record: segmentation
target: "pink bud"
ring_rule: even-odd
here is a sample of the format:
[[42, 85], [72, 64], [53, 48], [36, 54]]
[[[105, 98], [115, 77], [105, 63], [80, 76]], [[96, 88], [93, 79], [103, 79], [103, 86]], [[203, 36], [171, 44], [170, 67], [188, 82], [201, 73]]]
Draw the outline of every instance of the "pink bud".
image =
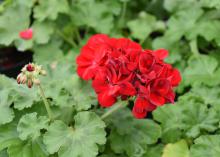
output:
[[23, 40], [28, 40], [32, 39], [33, 35], [33, 31], [30, 27], [29, 29], [27, 29], [23, 31], [22, 30], [19, 34], [20, 38], [25, 39]]

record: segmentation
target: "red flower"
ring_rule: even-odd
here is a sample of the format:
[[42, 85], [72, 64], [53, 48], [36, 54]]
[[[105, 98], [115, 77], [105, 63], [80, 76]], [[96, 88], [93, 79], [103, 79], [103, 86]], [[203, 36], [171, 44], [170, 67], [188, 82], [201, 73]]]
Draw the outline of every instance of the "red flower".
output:
[[32, 39], [33, 35], [33, 31], [30, 27], [29, 29], [27, 29], [23, 31], [22, 30], [19, 34], [20, 38], [25, 39], [23, 40], [28, 40]]
[[137, 118], [143, 118], [150, 112], [166, 103], [173, 103], [175, 96], [173, 89], [175, 87], [180, 83], [181, 79], [179, 71], [163, 61], [168, 55], [168, 51], [164, 49], [152, 50], [143, 50], [140, 45], [134, 42], [129, 39], [123, 38], [118, 39], [114, 38], [110, 38], [106, 35], [102, 34], [98, 34], [91, 37], [85, 46], [81, 50], [80, 54], [77, 58], [77, 72], [79, 76], [85, 80], [89, 80], [92, 79], [92, 85], [97, 95], [100, 105], [104, 107], [110, 107], [116, 102], [119, 97], [123, 100], [125, 100], [133, 96], [137, 97], [132, 110], [133, 115]]

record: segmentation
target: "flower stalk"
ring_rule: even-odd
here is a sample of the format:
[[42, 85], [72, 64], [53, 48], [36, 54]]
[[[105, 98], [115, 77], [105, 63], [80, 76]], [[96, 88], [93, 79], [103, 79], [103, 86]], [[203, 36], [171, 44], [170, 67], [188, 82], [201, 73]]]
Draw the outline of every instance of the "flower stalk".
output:
[[41, 85], [39, 83], [38, 85], [38, 89], [39, 87], [40, 94], [42, 98], [47, 112], [48, 116], [51, 121], [53, 120], [53, 116], [52, 111], [50, 107], [49, 103], [46, 97], [43, 89]]

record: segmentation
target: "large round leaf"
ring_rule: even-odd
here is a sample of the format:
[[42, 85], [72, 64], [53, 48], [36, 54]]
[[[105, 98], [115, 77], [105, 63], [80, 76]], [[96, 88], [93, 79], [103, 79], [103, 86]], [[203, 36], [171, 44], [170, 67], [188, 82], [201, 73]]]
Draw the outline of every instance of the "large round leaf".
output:
[[77, 114], [74, 119], [75, 119], [75, 125], [72, 127], [67, 126], [66, 124], [59, 120], [53, 122], [50, 126], [47, 133], [45, 134], [44, 138], [44, 142], [46, 146], [48, 151], [52, 154], [56, 152], [58, 152], [59, 156], [60, 157], [94, 157], [98, 154], [98, 145], [104, 144], [106, 140], [105, 137], [106, 134], [104, 129], [105, 125], [105, 124], [95, 113], [89, 112], [85, 111], [87, 112], [82, 112]]

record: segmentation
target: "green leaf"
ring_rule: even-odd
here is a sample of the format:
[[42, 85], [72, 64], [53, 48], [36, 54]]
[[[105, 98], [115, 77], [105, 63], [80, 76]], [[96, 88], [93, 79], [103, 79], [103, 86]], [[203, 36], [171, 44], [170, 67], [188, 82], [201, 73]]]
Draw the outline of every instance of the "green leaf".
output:
[[163, 153], [162, 157], [190, 157], [189, 152], [189, 150], [187, 144], [185, 140], [182, 140], [178, 142], [173, 144], [167, 144], [164, 149], [163, 152]]
[[47, 62], [51, 63], [51, 62], [59, 60], [63, 58], [63, 53], [60, 47], [62, 43], [61, 42], [56, 40], [51, 40], [53, 41], [49, 41], [47, 44], [39, 45], [34, 45], [33, 49], [34, 51], [34, 61], [36, 62], [43, 63]]
[[67, 0], [46, 0], [48, 1], [42, 0], [38, 0], [39, 4], [36, 8], [35, 6], [34, 13], [34, 17], [40, 21], [42, 21], [46, 19], [50, 19], [53, 20], [57, 19], [59, 13], [68, 13], [68, 11], [69, 9]]
[[13, 117], [13, 112], [12, 108], [8, 107], [13, 103], [14, 104], [13, 107], [19, 110], [23, 110], [24, 108], [28, 108], [32, 106], [34, 102], [35, 101], [39, 101], [40, 99], [38, 95], [35, 87], [34, 87], [30, 89], [27, 87], [23, 85], [18, 85], [16, 81], [16, 80], [8, 78], [2, 75], [0, 75], [0, 93], [3, 93], [1, 94], [0, 95], [0, 109], [2, 106], [2, 109], [0, 111], [3, 114], [0, 114], [0, 122], [5, 120], [6, 121], [10, 122], [14, 116]]
[[42, 130], [40, 129], [46, 129], [48, 127], [48, 123], [49, 121], [47, 117], [43, 116], [37, 117], [37, 113], [29, 113], [31, 114], [27, 114], [23, 116], [22, 116], [18, 124], [17, 128], [18, 134], [19, 132], [19, 137], [23, 140], [25, 140], [29, 138], [33, 139], [33, 140], [37, 138], [41, 135], [40, 131]]
[[21, 6], [25, 6], [31, 8], [34, 4], [36, 1], [34, 0], [16, 0], [15, 2]]
[[0, 138], [0, 151], [8, 147], [9, 146], [10, 146], [19, 142], [18, 134], [16, 128], [16, 124], [12, 123], [9, 124], [0, 126], [0, 133], [1, 131]]
[[64, 123], [63, 122], [58, 120], [53, 122], [50, 126], [47, 133], [45, 134], [44, 138], [44, 142], [50, 154], [52, 154], [58, 151], [59, 157], [71, 157], [69, 156], [76, 157], [80, 156], [83, 157], [95, 157], [98, 153], [98, 144], [101, 145], [105, 143], [105, 136], [106, 134], [104, 129], [105, 125], [103, 121], [94, 113], [84, 111], [86, 112], [81, 112], [76, 115], [74, 119], [75, 119], [75, 124], [73, 127], [69, 127]]
[[190, 7], [193, 6], [198, 5], [196, 1], [192, 0], [184, 0], [186, 1], [178, 0], [164, 0], [164, 8], [169, 11], [172, 12], [173, 12], [186, 9], [188, 8], [192, 8]]
[[8, 157], [8, 155], [6, 150], [2, 150], [4, 151], [0, 151], [0, 157]]
[[185, 70], [183, 75], [185, 79], [184, 81], [188, 84], [200, 83], [204, 83], [205, 84], [210, 85], [218, 83], [219, 77], [219, 71], [215, 69], [217, 69], [218, 63], [216, 59], [210, 56], [202, 55], [197, 56], [199, 57], [191, 57], [188, 61], [188, 66]]
[[44, 21], [43, 23], [37, 22], [34, 23], [33, 27], [34, 33], [35, 33], [33, 38], [37, 44], [43, 44], [48, 43], [48, 42], [50, 38], [50, 37], [54, 31], [53, 27], [54, 27], [52, 23]]
[[24, 108], [28, 108], [32, 106], [34, 102], [35, 101], [39, 101], [40, 99], [39, 95], [38, 94], [38, 89], [34, 87], [31, 88], [31, 89], [26, 86], [22, 85], [19, 85], [15, 84], [15, 88], [11, 91], [14, 93], [14, 97], [13, 95], [12, 100], [14, 103], [14, 108], [18, 109], [19, 110], [23, 110]]
[[183, 110], [180, 104], [177, 104], [173, 105], [166, 105], [162, 107], [157, 108], [153, 113], [153, 119], [161, 123], [162, 131], [162, 140], [165, 142], [173, 142], [179, 139], [181, 139], [180, 138], [182, 134], [182, 129], [184, 126], [182, 123], [182, 110]]
[[9, 79], [6, 77], [2, 75], [0, 75], [0, 125], [8, 123], [12, 121], [14, 117], [14, 113], [12, 108], [10, 108], [10, 104], [11, 105], [13, 101], [10, 99], [10, 95], [12, 94], [11, 90], [12, 86], [13, 83], [11, 79]]
[[215, 110], [209, 108], [205, 105], [200, 103], [196, 103], [192, 105], [188, 105], [188, 107], [184, 110], [183, 111], [183, 118], [182, 120], [185, 125], [185, 129], [187, 130], [186, 134], [188, 137], [192, 137], [194, 138], [201, 134], [200, 133], [205, 131], [209, 132], [213, 132], [214, 131], [218, 128], [218, 124], [219, 120], [215, 111]]
[[91, 84], [82, 80], [75, 74], [73, 77], [72, 84], [73, 89], [69, 89], [69, 91], [72, 91], [72, 93], [75, 104], [74, 104], [77, 110], [79, 111], [84, 110], [88, 110], [92, 105], [96, 105], [97, 103], [97, 99], [94, 91], [91, 87]]
[[[29, 22], [29, 18], [31, 11], [30, 9], [24, 6], [14, 5], [12, 5], [6, 9], [0, 17], [0, 36], [4, 37], [2, 38], [0, 38], [0, 44], [6, 45], [7, 46], [11, 44], [14, 40], [19, 39], [19, 32], [23, 30], [28, 28]], [[15, 17], [19, 17], [20, 18], [15, 18]]]
[[220, 135], [205, 135], [207, 136], [202, 136], [195, 140], [194, 143], [196, 144], [192, 145], [192, 146], [190, 150], [190, 157], [219, 157], [220, 147]]
[[[189, 32], [191, 32], [191, 29], [196, 25], [196, 21], [202, 16], [203, 12], [203, 10], [199, 7], [196, 5], [195, 4], [193, 8], [189, 7], [185, 10], [181, 10], [177, 12], [177, 13], [170, 17], [167, 23], [167, 27], [168, 27], [164, 35], [163, 36], [158, 38], [153, 41], [153, 47], [156, 48], [164, 48], [173, 49], [173, 45], [177, 44], [179, 45], [183, 36]], [[175, 3], [178, 5], [179, 7], [179, 3]], [[193, 0], [188, 0], [191, 1]], [[168, 1], [170, 0], [166, 0]]]
[[218, 26], [219, 26], [220, 22], [220, 21], [215, 20], [211, 20], [208, 18], [204, 18], [206, 19], [201, 20], [196, 24], [200, 26], [198, 27], [194, 26], [190, 32], [190, 33], [187, 34], [187, 38], [191, 39], [189, 40], [195, 39], [199, 36], [200, 36], [204, 37], [207, 41], [211, 42], [212, 40], [216, 40], [217, 43], [220, 44], [219, 42], [220, 40], [218, 39], [220, 39], [218, 35], [218, 34], [220, 30]]
[[[115, 119], [109, 121], [112, 123], [108, 124], [112, 127], [112, 130], [109, 137], [110, 143], [112, 150], [116, 153], [121, 153], [125, 152], [128, 156], [133, 157], [140, 157], [145, 153], [145, 149], [148, 144], [152, 144], [156, 143], [161, 134], [161, 130], [159, 126], [151, 120], [144, 119], [140, 120], [134, 119], [131, 114], [127, 114], [126, 112], [131, 112], [127, 110], [122, 110], [112, 116], [111, 118]], [[119, 127], [117, 126], [122, 125]]]
[[162, 155], [162, 151], [164, 146], [161, 144], [157, 144], [153, 146], [148, 146], [146, 150], [146, 153], [142, 156], [145, 157], [161, 157]]
[[220, 1], [216, 0], [208, 1], [210, 0], [202, 0], [199, 2], [203, 5], [201, 6], [207, 7], [220, 9]]
[[42, 79], [42, 83], [44, 88], [47, 89], [45, 92], [46, 97], [51, 98], [53, 99], [52, 104], [61, 107], [67, 107], [74, 106], [74, 107], [77, 111], [88, 110], [93, 105], [97, 105], [97, 99], [94, 91], [91, 87], [91, 84], [80, 79], [77, 74], [73, 74], [74, 69], [73, 68], [72, 64], [71, 64], [67, 62], [65, 63], [56, 62], [51, 65], [47, 67], [48, 74], [49, 75], [43, 78]]
[[199, 99], [201, 99], [206, 105], [210, 105], [214, 107], [216, 109], [220, 109], [220, 101], [219, 97], [220, 93], [220, 90], [218, 86], [214, 87], [211, 88], [203, 85], [199, 85], [201, 86], [194, 86], [191, 91], [192, 91], [192, 94]]
[[12, 121], [14, 117], [14, 113], [12, 109], [6, 106], [1, 106], [0, 109], [0, 125], [8, 123]]
[[27, 141], [28, 142], [24, 141], [26, 142], [21, 141], [18, 143], [14, 145], [11, 145], [8, 149], [8, 153], [10, 157], [48, 157], [48, 153], [44, 149], [45, 146], [43, 144], [41, 139], [37, 139], [31, 142]]
[[[78, 26], [82, 26], [86, 25], [86, 26], [94, 28], [97, 32], [102, 33], [111, 33], [111, 31], [114, 25], [114, 19], [112, 13], [112, 7], [110, 8], [108, 4], [109, 3], [105, 3], [97, 2], [92, 0], [90, 1], [77, 1], [73, 6], [71, 9], [71, 16], [73, 23], [74, 23]], [[100, 8], [98, 9], [93, 9], [95, 8]], [[77, 20], [80, 19], [82, 20]]]
[[129, 21], [128, 22], [127, 24], [129, 29], [130, 29], [132, 33], [131, 32], [132, 37], [139, 39], [142, 41], [148, 37], [151, 32], [155, 30], [156, 22], [156, 18], [152, 15], [148, 14], [145, 12], [141, 12], [138, 17], [137, 19]]

